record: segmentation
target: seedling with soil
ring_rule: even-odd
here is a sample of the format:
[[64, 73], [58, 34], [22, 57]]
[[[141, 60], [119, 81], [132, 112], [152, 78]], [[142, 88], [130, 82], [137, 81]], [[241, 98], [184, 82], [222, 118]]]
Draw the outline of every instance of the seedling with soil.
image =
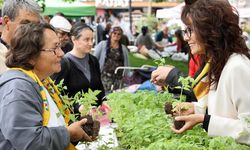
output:
[[93, 116], [89, 115], [89, 110], [94, 111], [93, 106], [94, 105], [96, 105], [97, 95], [102, 91], [97, 90], [93, 91], [90, 89], [85, 94], [83, 91], [76, 93], [74, 97], [68, 97], [68, 96], [64, 91], [68, 88], [65, 86], [63, 86], [63, 81], [62, 79], [58, 85], [57, 83], [57, 87], [60, 92], [63, 93], [63, 96], [61, 96], [63, 103], [63, 107], [60, 109], [58, 114], [57, 115], [58, 118], [60, 115], [64, 115], [64, 111], [68, 108], [71, 112], [70, 116], [70, 121], [73, 122], [77, 121], [77, 119], [79, 115], [77, 114], [73, 114], [72, 112], [74, 112], [74, 104], [80, 104], [85, 109], [81, 109], [81, 115], [80, 119], [82, 119], [86, 118], [88, 120], [87, 121], [82, 127], [82, 128], [87, 134], [95, 139], [98, 135], [100, 128], [100, 122], [96, 120], [96, 116]]
[[92, 115], [92, 117], [89, 113], [89, 110], [94, 111], [96, 111], [94, 107], [93, 109], [93, 105], [96, 105], [97, 95], [102, 91], [97, 90], [93, 91], [90, 89], [89, 88], [88, 92], [84, 93], [85, 92], [78, 92], [74, 97], [77, 103], [83, 106], [83, 108], [80, 113], [81, 113], [81, 115], [80, 119], [82, 119], [86, 118], [87, 120], [87, 121], [82, 127], [83, 130], [90, 136], [94, 138], [96, 138], [98, 135], [100, 128], [100, 122], [96, 120], [96, 115]]
[[[178, 81], [179, 82], [180, 82], [182, 86], [179, 86], [175, 88], [179, 88], [181, 89], [181, 93], [179, 99], [179, 101], [177, 102], [169, 103], [171, 102], [166, 102], [165, 105], [165, 110], [166, 114], [170, 114], [172, 117], [174, 114], [174, 112], [177, 112], [177, 116], [180, 116], [182, 112], [189, 109], [187, 106], [182, 106], [179, 104], [185, 100], [185, 97], [183, 95], [183, 90], [190, 90], [191, 88], [190, 83], [193, 83], [194, 81], [194, 79], [190, 77], [185, 77], [187, 78], [181, 77], [180, 77]], [[174, 125], [177, 130], [181, 129], [185, 124], [185, 121], [180, 121], [174, 120]]]

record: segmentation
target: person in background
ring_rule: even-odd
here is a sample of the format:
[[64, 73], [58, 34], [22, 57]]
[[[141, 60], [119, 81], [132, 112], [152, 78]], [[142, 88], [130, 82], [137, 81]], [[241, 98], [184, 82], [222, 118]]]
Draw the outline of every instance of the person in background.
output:
[[[180, 129], [178, 130], [172, 127], [172, 130], [177, 133], [181, 133], [189, 129], [192, 129], [197, 123], [203, 123], [203, 128], [207, 131], [209, 136], [225, 136], [234, 138], [239, 143], [250, 145], [250, 129], [249, 125], [250, 111], [249, 107], [250, 103], [249, 99], [250, 95], [249, 91], [250, 87], [250, 55], [249, 50], [242, 36], [242, 31], [239, 25], [239, 15], [234, 7], [232, 7], [228, 1], [222, 0], [195, 0], [191, 2], [186, 0], [186, 4], [183, 9], [181, 17], [183, 22], [187, 25], [184, 36], [190, 47], [192, 54], [203, 54], [204, 57], [201, 58], [201, 67], [200, 74], [196, 77], [192, 89], [198, 102], [188, 103], [181, 103], [179, 106], [183, 107], [183, 105], [187, 106], [189, 109], [185, 111], [177, 112], [183, 115], [175, 118], [178, 121], [184, 121], [185, 125]], [[169, 83], [170, 86], [174, 86], [173, 80], [178, 79], [179, 73], [177, 68], [165, 66], [164, 67], [160, 67], [152, 73], [152, 80], [154, 83], [161, 84], [162, 82]]]
[[173, 41], [172, 37], [169, 33], [169, 29], [168, 26], [165, 25], [163, 28], [163, 30], [157, 33], [155, 37], [155, 42], [163, 46], [164, 47], [168, 46], [167, 45], [172, 43]]
[[[73, 145], [69, 142], [84, 141], [91, 141], [91, 139], [84, 131], [81, 126], [85, 124], [87, 120], [83, 119], [68, 125], [70, 113], [68, 109], [63, 109], [62, 101], [59, 93], [49, 76], [61, 70], [60, 60], [64, 54], [60, 47], [60, 42], [53, 28], [48, 24], [43, 24], [29, 23], [19, 27], [11, 39], [9, 50], [6, 56], [6, 64], [10, 69], [1, 75], [0, 80], [0, 149], [4, 150], [11, 149], [30, 149], [43, 150], [47, 149], [60, 150], [66, 149], [71, 150], [75, 149]], [[60, 110], [65, 110], [62, 112], [58, 111]]]
[[[57, 85], [63, 78], [64, 84], [67, 88], [67, 90], [65, 90], [65, 94], [68, 94], [68, 96], [72, 97], [80, 91], [88, 92], [88, 89], [95, 90], [100, 90], [101, 92], [97, 97], [97, 105], [101, 105], [104, 97], [105, 93], [101, 79], [100, 69], [98, 60], [94, 56], [90, 54], [93, 43], [93, 29], [84, 23], [79, 22], [74, 24], [71, 30], [71, 39], [74, 45], [73, 49], [68, 53], [64, 56], [61, 62], [62, 68], [60, 72], [53, 75], [51, 79], [54, 79]], [[79, 108], [80, 106], [76, 104], [74, 107], [74, 113], [79, 113]]]
[[99, 61], [101, 73], [101, 78], [106, 92], [110, 92], [112, 84], [113, 86], [114, 84], [113, 89], [117, 89], [120, 87], [119, 86], [118, 82], [113, 82], [116, 80], [121, 80], [122, 78], [123, 73], [122, 71], [118, 71], [118, 73], [114, 75], [115, 71], [116, 68], [120, 66], [127, 66], [129, 65], [128, 58], [128, 50], [125, 46], [121, 44], [121, 39], [123, 32], [123, 31], [118, 25], [117, 27], [113, 27], [110, 32], [109, 37], [107, 40], [101, 42], [95, 47], [95, 51], [94, 54]]
[[243, 32], [242, 35], [245, 41], [247, 46], [248, 46], [249, 49], [250, 47], [249, 36], [247, 32]]
[[96, 20], [96, 45], [103, 40], [103, 35], [104, 29], [101, 23], [102, 16], [101, 18], [101, 16], [98, 16]]
[[72, 27], [72, 26], [68, 20], [64, 17], [57, 15], [55, 16], [50, 20], [50, 24], [56, 29], [57, 36], [58, 36], [62, 45], [61, 46], [63, 47], [61, 47], [64, 52], [65, 53], [69, 52], [71, 49], [72, 51], [73, 45], [70, 39], [70, 35], [69, 34]]
[[185, 53], [185, 54], [189, 53], [190, 49], [188, 44], [184, 39], [183, 35], [182, 30], [178, 29], [180, 30], [176, 30], [175, 32], [176, 42], [172, 44], [167, 45], [170, 46], [176, 46], [176, 51], [179, 53]]
[[112, 27], [112, 23], [111, 22], [107, 22], [103, 32], [103, 33], [102, 37], [103, 36], [102, 40], [107, 40], [109, 38], [109, 34]]
[[156, 50], [163, 50], [164, 46], [163, 48], [160, 44], [154, 42], [150, 34], [149, 33], [148, 27], [147, 26], [143, 26], [141, 29], [141, 33], [137, 38], [135, 42], [135, 46], [139, 47], [138, 48], [139, 53], [147, 57], [150, 57], [156, 59], [160, 59], [160, 55], [158, 54]]
[[65, 18], [66, 17], [64, 13], [62, 12], [58, 12], [53, 16], [60, 16]]
[[134, 24], [132, 26], [132, 33], [135, 39], [136, 38], [137, 38], [139, 34], [138, 30], [138, 26]]
[[3, 4], [2, 11], [2, 18], [3, 28], [1, 37], [0, 42], [0, 73], [2, 73], [7, 70], [7, 68], [5, 64], [5, 56], [7, 52], [7, 48], [8, 48], [10, 44], [10, 40], [11, 40], [15, 31], [19, 25], [25, 22], [40, 22], [41, 17], [40, 14], [40, 8], [38, 4], [35, 1], [31, 0], [21, 0], [23, 1], [17, 0], [5, 0]]

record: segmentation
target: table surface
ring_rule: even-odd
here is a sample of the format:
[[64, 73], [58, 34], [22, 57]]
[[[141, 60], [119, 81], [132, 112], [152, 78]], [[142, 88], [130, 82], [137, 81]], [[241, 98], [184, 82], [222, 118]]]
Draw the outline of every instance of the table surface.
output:
[[89, 145], [82, 143], [80, 143], [76, 146], [77, 150], [96, 150], [103, 145], [105, 145], [110, 148], [118, 147], [118, 142], [114, 129], [118, 126], [114, 123], [110, 123], [112, 124], [105, 125], [100, 127], [99, 136], [98, 140], [93, 142], [88, 143]]

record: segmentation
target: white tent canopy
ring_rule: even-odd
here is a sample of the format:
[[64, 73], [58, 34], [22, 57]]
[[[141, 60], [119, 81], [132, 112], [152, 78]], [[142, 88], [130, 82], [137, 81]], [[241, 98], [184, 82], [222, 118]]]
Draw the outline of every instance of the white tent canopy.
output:
[[[173, 18], [177, 19], [181, 17], [181, 13], [182, 9], [185, 4], [186, 3], [182, 3], [174, 7], [162, 9], [158, 9], [156, 12], [156, 17], [159, 18], [164, 18], [173, 19]], [[250, 18], [250, 7], [241, 7], [237, 8], [237, 9], [239, 13], [240, 18]], [[233, 6], [235, 7], [234, 4]]]
[[156, 17], [159, 18], [170, 18], [168, 19], [175, 18], [179, 18], [181, 17], [181, 13], [182, 9], [185, 4], [184, 2], [176, 6], [171, 8], [159, 9], [156, 11]]
[[249, 7], [247, 8], [239, 8], [237, 9], [239, 14], [240, 18], [250, 18], [250, 8]]

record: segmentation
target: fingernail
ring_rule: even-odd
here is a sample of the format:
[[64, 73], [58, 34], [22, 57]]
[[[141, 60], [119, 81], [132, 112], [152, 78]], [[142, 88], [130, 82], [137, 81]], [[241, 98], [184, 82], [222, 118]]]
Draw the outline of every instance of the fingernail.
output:
[[180, 118], [181, 117], [174, 117], [176, 118], [174, 119], [178, 121]]

